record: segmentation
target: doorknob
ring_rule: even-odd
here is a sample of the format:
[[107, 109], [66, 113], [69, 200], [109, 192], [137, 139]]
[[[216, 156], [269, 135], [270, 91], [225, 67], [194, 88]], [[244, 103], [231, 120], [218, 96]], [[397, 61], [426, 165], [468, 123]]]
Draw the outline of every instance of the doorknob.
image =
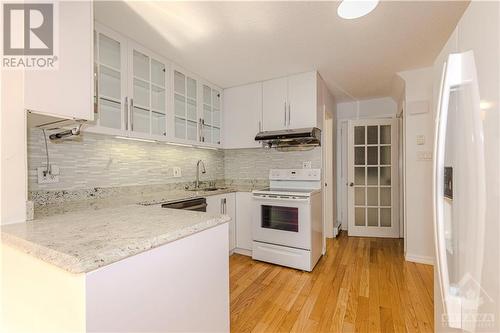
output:
[[353, 187], [354, 185], [353, 181], [352, 183], [351, 181], [349, 184], [350, 187]]

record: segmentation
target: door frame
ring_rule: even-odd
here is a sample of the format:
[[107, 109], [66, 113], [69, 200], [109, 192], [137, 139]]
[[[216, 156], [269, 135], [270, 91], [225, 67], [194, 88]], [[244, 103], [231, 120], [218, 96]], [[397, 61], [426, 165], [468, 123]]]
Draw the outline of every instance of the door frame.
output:
[[354, 187], [347, 186], [348, 198], [348, 236], [400, 238], [400, 224], [399, 213], [400, 209], [399, 174], [399, 120], [396, 118], [369, 118], [371, 119], [348, 120], [348, 143], [347, 147], [348, 155], [348, 165], [347, 170], [348, 178], [348, 183], [354, 182], [354, 148], [354, 126], [359, 125], [363, 126], [376, 125], [382, 125], [389, 124], [392, 126], [391, 131], [391, 187], [392, 208], [391, 215], [392, 218], [391, 225], [397, 229], [389, 228], [385, 230], [379, 228], [371, 230], [370, 235], [365, 232], [367, 229], [362, 230], [358, 227], [354, 225]]
[[325, 238], [331, 238], [336, 237], [335, 229], [336, 225], [336, 220], [334, 204], [334, 192], [335, 180], [333, 162], [334, 164], [333, 129], [334, 121], [332, 115], [327, 111], [324, 105], [323, 116], [322, 148], [323, 152], [323, 182], [322, 186], [323, 188], [323, 221]]
[[348, 143], [348, 138], [349, 120], [346, 119], [339, 121], [337, 128], [337, 138], [338, 142], [337, 149], [337, 200], [338, 214], [337, 212], [338, 225], [338, 229], [346, 231], [348, 230], [348, 188], [348, 177], [347, 173], [348, 165], [348, 157], [347, 153]]

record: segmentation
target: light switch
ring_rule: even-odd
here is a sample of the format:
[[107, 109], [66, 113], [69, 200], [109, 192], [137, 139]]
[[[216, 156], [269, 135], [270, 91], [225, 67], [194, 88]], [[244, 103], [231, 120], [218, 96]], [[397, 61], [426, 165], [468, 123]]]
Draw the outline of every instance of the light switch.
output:
[[424, 135], [417, 135], [416, 137], [416, 141], [417, 145], [424, 145], [425, 143], [425, 139]]
[[182, 176], [181, 169], [180, 167], [173, 167], [173, 176], [177, 178]]

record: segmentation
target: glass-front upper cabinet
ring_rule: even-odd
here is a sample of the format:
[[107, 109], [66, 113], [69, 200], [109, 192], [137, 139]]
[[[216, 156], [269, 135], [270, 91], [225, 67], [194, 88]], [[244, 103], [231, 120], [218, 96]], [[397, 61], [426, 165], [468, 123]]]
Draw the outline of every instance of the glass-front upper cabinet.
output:
[[220, 136], [221, 130], [221, 116], [220, 105], [221, 95], [220, 91], [213, 88], [207, 85], [203, 85], [203, 120], [202, 141], [213, 144], [220, 144], [221, 140]]
[[198, 122], [197, 111], [198, 100], [197, 95], [197, 81], [191, 77], [186, 75], [178, 70], [174, 70], [174, 109], [175, 115], [174, 119], [175, 125], [175, 138], [188, 140], [189, 141], [198, 141], [199, 136], [198, 133], [198, 123], [201, 119]]
[[95, 23], [94, 40], [95, 77], [94, 102], [96, 125], [87, 128], [91, 131], [100, 133], [163, 141], [184, 142], [201, 146], [216, 146], [221, 144], [221, 90], [189, 72], [177, 67], [169, 61], [137, 43], [102, 25]]
[[166, 90], [167, 74], [167, 70], [165, 61], [136, 45], [131, 44], [129, 54], [129, 60], [130, 67], [129, 72], [131, 76], [129, 80], [131, 97], [130, 102], [129, 130], [135, 133], [144, 133], [156, 136], [167, 136], [167, 98]]
[[127, 88], [126, 81], [127, 73], [126, 42], [123, 38], [111, 31], [97, 25], [96, 28], [94, 42], [94, 54], [95, 62], [94, 67], [95, 85], [94, 98], [96, 118], [96, 124], [100, 127], [112, 129], [119, 131], [125, 129], [125, 124], [124, 109], [127, 108]]

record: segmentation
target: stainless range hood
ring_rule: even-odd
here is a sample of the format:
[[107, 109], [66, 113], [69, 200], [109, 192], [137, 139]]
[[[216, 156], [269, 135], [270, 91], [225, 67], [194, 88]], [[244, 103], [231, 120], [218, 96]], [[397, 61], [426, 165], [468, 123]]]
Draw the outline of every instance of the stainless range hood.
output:
[[293, 148], [312, 148], [321, 145], [321, 129], [314, 127], [310, 128], [291, 129], [272, 131], [267, 131], [259, 132], [254, 139], [261, 142], [265, 147], [282, 149]]

